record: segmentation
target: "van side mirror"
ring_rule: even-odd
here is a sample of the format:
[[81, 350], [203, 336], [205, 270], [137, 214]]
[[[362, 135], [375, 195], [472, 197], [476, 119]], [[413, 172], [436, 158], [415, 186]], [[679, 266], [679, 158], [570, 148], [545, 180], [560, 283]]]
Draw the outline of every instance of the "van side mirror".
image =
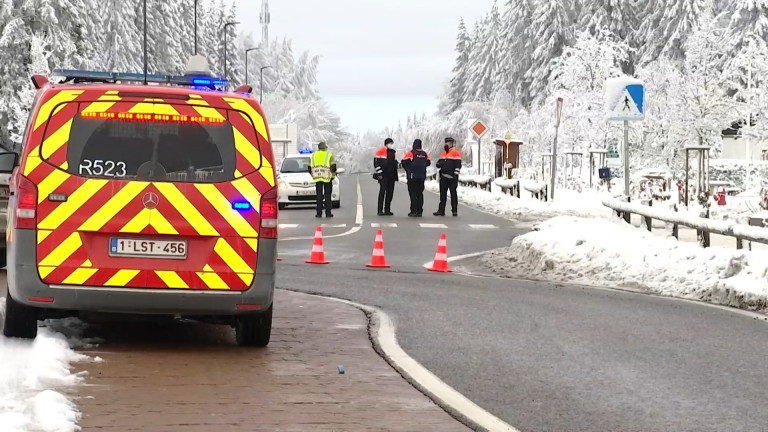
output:
[[346, 171], [345, 170], [344, 168], [337, 168], [336, 174], [342, 174]]
[[4, 152], [0, 154], [0, 174], [11, 174], [15, 168], [18, 164], [18, 154], [14, 152]]

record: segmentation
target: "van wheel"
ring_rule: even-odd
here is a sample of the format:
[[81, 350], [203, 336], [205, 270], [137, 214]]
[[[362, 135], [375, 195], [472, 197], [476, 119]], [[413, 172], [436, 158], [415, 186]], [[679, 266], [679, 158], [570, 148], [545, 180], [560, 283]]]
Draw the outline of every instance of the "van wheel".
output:
[[243, 346], [265, 347], [269, 344], [271, 333], [273, 305], [268, 310], [261, 313], [242, 316], [236, 318], [235, 332], [238, 345]]
[[340, 208], [340, 201], [341, 200], [332, 202], [332, 207], [336, 209]]
[[287, 205], [282, 203], [278, 203], [278, 209], [280, 210], [284, 210], [287, 206]]
[[12, 299], [9, 293], [6, 297], [6, 306], [3, 333], [6, 337], [29, 339], [35, 339], [37, 334], [37, 311], [35, 308], [21, 304]]

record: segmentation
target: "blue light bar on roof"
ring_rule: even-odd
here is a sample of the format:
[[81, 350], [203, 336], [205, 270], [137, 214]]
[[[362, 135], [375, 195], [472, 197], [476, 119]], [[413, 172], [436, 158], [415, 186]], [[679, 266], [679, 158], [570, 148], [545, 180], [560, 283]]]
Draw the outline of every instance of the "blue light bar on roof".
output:
[[311, 154], [313, 150], [306, 148], [304, 149], [299, 150], [299, 154]]
[[149, 74], [145, 75], [141, 73], [115, 72], [75, 70], [69, 70], [55, 69], [54, 74], [59, 76], [63, 76], [68, 79], [87, 80], [101, 81], [105, 80], [129, 82], [146, 82], [166, 84], [206, 86], [225, 86], [228, 81], [224, 78], [204, 76], [171, 75]]

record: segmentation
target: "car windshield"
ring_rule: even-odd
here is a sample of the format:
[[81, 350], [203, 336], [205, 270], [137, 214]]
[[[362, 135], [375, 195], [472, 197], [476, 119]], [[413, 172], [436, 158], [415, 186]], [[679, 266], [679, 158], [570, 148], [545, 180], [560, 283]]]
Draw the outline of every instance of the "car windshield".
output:
[[283, 161], [281, 168], [281, 173], [304, 173], [308, 172], [308, 168], [310, 163], [309, 157], [300, 157], [296, 158], [288, 158]]

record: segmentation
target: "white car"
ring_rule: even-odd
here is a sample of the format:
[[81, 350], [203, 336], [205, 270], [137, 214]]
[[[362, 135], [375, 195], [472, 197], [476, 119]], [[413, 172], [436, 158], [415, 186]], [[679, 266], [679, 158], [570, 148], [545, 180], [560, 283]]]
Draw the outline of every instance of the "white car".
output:
[[[287, 156], [282, 162], [277, 175], [279, 189], [278, 208], [283, 209], [289, 205], [314, 205], [316, 202], [316, 189], [312, 177], [309, 172], [310, 158], [311, 154], [295, 154]], [[338, 175], [344, 172], [344, 168], [337, 168], [337, 176], [333, 179], [332, 202], [332, 208], [340, 208], [340, 184]]]

